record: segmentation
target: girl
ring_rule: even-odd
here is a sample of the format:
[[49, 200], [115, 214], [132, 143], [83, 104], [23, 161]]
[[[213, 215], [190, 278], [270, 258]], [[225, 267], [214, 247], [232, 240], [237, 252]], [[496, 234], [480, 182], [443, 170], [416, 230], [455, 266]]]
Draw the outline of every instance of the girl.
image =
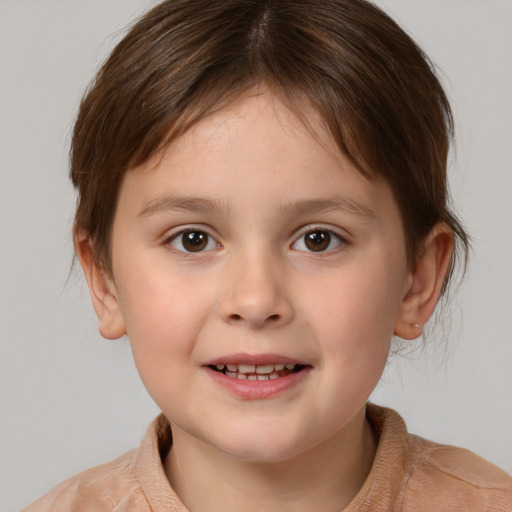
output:
[[392, 335], [411, 340], [420, 336], [457, 264], [464, 263], [468, 238], [447, 202], [446, 163], [452, 129], [450, 106], [426, 56], [394, 22], [372, 4], [359, 0], [302, 1], [174, 0], [161, 3], [140, 20], [113, 51], [82, 102], [72, 140], [71, 177], [79, 195], [74, 228], [75, 248], [86, 277], [102, 335], [111, 340], [127, 334], [141, 379], [162, 413], [151, 425], [138, 450], [68, 480], [27, 510], [255, 510], [442, 510], [511, 510], [512, 481], [505, 473], [468, 451], [429, 442], [408, 433], [398, 413], [366, 403], [387, 362]]

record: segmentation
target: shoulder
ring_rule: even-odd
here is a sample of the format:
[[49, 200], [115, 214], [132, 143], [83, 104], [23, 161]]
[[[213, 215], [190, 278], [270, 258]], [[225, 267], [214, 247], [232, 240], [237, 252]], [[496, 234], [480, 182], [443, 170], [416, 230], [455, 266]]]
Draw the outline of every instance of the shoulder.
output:
[[142, 490], [137, 480], [133, 462], [137, 451], [133, 450], [113, 461], [87, 470], [78, 474], [63, 482], [33, 504], [22, 511], [25, 512], [90, 511], [100, 512], [113, 510], [122, 500], [138, 506], [138, 510], [143, 511], [144, 498]]
[[409, 448], [409, 465], [406, 485], [403, 496], [403, 510], [419, 510], [418, 504], [423, 503], [421, 510], [452, 511], [470, 510], [491, 512], [512, 511], [512, 477], [497, 467], [468, 450], [435, 443], [408, 433], [407, 440]]
[[353, 508], [349, 510], [409, 512], [512, 512], [512, 477], [497, 467], [466, 449], [435, 443], [409, 433], [403, 420], [395, 411], [368, 403], [367, 416], [378, 440], [377, 452], [371, 472], [357, 503], [364, 502], [366, 508]]

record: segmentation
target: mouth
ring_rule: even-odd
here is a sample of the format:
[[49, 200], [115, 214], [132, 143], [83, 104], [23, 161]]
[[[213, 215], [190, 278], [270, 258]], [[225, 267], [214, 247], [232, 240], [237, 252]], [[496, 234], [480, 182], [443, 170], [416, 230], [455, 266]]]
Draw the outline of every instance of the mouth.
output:
[[226, 376], [233, 379], [242, 380], [257, 381], [276, 380], [299, 372], [305, 369], [305, 365], [292, 363], [288, 364], [230, 364], [219, 363], [214, 365], [208, 365], [209, 368]]
[[282, 355], [274, 354], [263, 354], [253, 355], [244, 353], [222, 356], [217, 359], [208, 361], [204, 366], [204, 368], [216, 384], [220, 386], [230, 394], [245, 400], [259, 400], [276, 398], [295, 389], [300, 389], [302, 383], [307, 382], [313, 366], [302, 361], [298, 361]]

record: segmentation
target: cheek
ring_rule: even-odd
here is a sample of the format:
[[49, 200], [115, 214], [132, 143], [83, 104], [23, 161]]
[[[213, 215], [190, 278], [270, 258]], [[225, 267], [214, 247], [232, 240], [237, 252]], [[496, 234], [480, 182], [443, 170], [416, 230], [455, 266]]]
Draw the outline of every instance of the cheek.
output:
[[123, 285], [119, 296], [121, 309], [136, 362], [150, 361], [154, 364], [162, 364], [164, 355], [174, 356], [180, 353], [190, 353], [197, 337], [212, 307], [212, 298], [200, 278], [178, 273], [170, 274], [168, 270], [149, 265], [139, 265], [135, 268], [146, 269], [134, 275], [124, 276]]
[[194, 349], [198, 336], [210, 310], [209, 297], [202, 296], [194, 286], [186, 286], [191, 282], [178, 276], [174, 278], [157, 273], [148, 275], [140, 274], [125, 287], [121, 296], [122, 310], [135, 365], [142, 381], [148, 392], [161, 409], [168, 413], [181, 408], [182, 391], [175, 393], [174, 391], [181, 390], [188, 377], [191, 367], [194, 363]]
[[315, 288], [307, 300], [306, 315], [310, 315], [317, 330], [317, 338], [327, 352], [340, 364], [344, 366], [350, 363], [366, 367], [373, 365], [380, 367], [385, 363], [393, 333], [396, 318], [401, 302], [403, 273], [396, 268], [380, 265], [374, 261], [372, 266], [363, 263], [338, 276], [328, 276], [315, 282]]

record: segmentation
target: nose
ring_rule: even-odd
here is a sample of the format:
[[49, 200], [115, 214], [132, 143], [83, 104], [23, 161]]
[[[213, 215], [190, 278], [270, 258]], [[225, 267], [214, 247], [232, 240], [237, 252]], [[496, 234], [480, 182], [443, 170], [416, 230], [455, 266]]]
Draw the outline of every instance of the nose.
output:
[[285, 326], [293, 319], [294, 313], [288, 290], [287, 279], [283, 270], [271, 257], [248, 256], [233, 259], [226, 270], [227, 277], [224, 281], [223, 293], [219, 303], [219, 314], [224, 321], [230, 324], [246, 325], [252, 329], [273, 328]]

